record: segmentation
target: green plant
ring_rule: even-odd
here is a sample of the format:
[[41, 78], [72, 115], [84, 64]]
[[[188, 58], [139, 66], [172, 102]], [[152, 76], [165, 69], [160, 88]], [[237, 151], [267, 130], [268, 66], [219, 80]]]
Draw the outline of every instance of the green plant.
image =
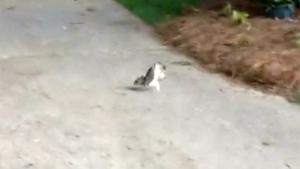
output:
[[295, 44], [297, 48], [300, 48], [300, 38], [294, 40], [294, 44]]
[[115, 0], [118, 2], [128, 9], [130, 11], [150, 25], [154, 25], [165, 21], [178, 15], [182, 14], [183, 10], [187, 8], [193, 6], [198, 6], [201, 2], [203, 0]]
[[226, 15], [227, 16], [231, 15], [231, 14], [233, 10], [232, 4], [228, 2], [227, 1], [224, 7], [223, 6], [222, 14]]
[[240, 24], [244, 24], [248, 23], [248, 19], [249, 15], [248, 13], [243, 11], [233, 10], [231, 16], [231, 20], [235, 22], [236, 23]]
[[288, 4], [292, 3], [299, 4], [300, 2], [300, 0], [257, 0], [257, 2], [266, 7], [275, 7]]
[[227, 2], [224, 7], [222, 11], [222, 15], [223, 14], [231, 19], [234, 23], [241, 24], [246, 24], [248, 23], [249, 13], [247, 12], [234, 9], [232, 5], [230, 4], [232, 3]]
[[300, 48], [300, 39], [296, 39], [294, 42], [297, 48]]
[[300, 33], [296, 33], [298, 34], [295, 34], [294, 39], [293, 37], [292, 41], [298, 49], [299, 47], [300, 49]]
[[272, 6], [278, 6], [286, 4], [293, 3], [293, 0], [268, 0], [269, 2], [268, 3]]

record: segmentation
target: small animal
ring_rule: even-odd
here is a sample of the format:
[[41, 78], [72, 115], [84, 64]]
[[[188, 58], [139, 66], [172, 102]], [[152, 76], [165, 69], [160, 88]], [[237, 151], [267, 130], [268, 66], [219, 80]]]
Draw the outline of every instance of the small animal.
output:
[[160, 81], [166, 78], [165, 72], [166, 70], [166, 66], [159, 62], [153, 64], [147, 71], [145, 75], [139, 77], [134, 81], [134, 85], [138, 85], [141, 86], [154, 88], [158, 91], [160, 91], [160, 86], [159, 81]]

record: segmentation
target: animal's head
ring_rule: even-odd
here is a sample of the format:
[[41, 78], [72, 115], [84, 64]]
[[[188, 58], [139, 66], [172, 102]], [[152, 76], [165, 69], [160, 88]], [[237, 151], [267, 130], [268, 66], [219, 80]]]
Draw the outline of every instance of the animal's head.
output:
[[158, 79], [165, 79], [166, 77], [165, 73], [166, 69], [166, 66], [163, 64], [159, 62], [158, 62], [154, 64], [155, 72], [157, 73], [158, 77]]

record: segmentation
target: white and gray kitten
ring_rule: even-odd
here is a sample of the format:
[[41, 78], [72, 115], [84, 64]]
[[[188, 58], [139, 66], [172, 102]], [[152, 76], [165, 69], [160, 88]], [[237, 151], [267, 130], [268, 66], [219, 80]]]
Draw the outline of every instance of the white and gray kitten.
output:
[[146, 74], [137, 78], [134, 82], [134, 85], [139, 85], [141, 86], [154, 88], [158, 91], [160, 91], [160, 86], [159, 81], [166, 78], [165, 72], [166, 68], [166, 66], [159, 62], [157, 62], [148, 69]]

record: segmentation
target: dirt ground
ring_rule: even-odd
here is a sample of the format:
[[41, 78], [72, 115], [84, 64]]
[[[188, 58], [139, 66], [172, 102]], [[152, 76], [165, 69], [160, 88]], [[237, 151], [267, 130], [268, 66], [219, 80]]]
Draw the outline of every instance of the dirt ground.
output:
[[228, 17], [220, 15], [220, 10], [221, 4], [214, 5], [199, 9], [195, 9], [180, 17], [159, 26], [157, 30], [166, 44], [170, 45], [176, 48], [194, 58], [205, 67], [214, 72], [220, 72], [241, 82], [245, 82], [265, 91], [283, 95], [289, 98], [300, 88], [300, 48], [294, 43], [300, 32], [300, 22], [278, 21], [262, 16], [262, 10], [250, 5], [244, 3], [236, 8], [246, 10], [250, 15], [247, 25], [238, 25], [233, 23]]

